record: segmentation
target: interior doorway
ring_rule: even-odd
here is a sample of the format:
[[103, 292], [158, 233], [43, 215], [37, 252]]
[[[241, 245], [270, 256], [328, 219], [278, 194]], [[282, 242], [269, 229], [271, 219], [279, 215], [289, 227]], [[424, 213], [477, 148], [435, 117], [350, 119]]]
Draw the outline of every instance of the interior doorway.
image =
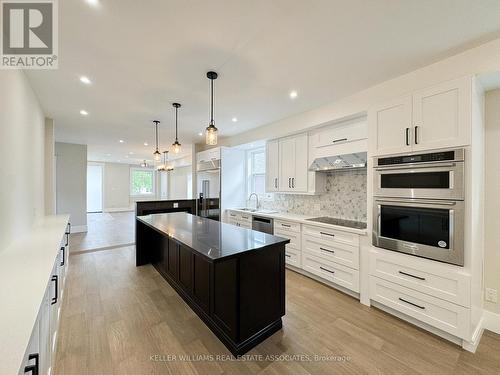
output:
[[103, 208], [103, 166], [99, 164], [88, 164], [87, 169], [87, 213], [91, 213], [102, 212]]

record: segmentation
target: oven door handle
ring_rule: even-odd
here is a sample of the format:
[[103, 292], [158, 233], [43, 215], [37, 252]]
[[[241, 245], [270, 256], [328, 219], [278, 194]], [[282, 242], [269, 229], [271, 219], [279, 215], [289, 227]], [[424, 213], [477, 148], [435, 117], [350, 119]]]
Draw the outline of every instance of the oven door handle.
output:
[[419, 201], [418, 202], [414, 201], [400, 200], [396, 199], [379, 199], [375, 198], [375, 202], [386, 203], [402, 203], [406, 205], [419, 206], [426, 205], [424, 206], [433, 205], [450, 206], [454, 206], [458, 203], [454, 201], [441, 201], [427, 200], [419, 199]]
[[410, 171], [414, 169], [420, 169], [443, 168], [452, 168], [456, 167], [456, 163], [450, 163], [431, 162], [423, 164], [401, 164], [390, 166], [376, 166], [375, 169], [376, 171], [395, 170], [406, 170]]

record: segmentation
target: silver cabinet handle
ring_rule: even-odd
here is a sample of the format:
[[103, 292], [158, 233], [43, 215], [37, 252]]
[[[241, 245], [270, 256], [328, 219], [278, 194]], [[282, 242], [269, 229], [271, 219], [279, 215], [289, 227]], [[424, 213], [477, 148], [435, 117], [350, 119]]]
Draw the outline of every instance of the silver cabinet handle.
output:
[[320, 269], [327, 272], [334, 274], [336, 272], [333, 271], [320, 266]]
[[286, 254], [285, 255], [285, 256], [290, 258], [291, 256], [292, 255]]
[[425, 310], [425, 307], [423, 306], [421, 306], [406, 300], [402, 298], [399, 298], [399, 300], [403, 302], [418, 308], [424, 310]]
[[409, 140], [409, 130], [408, 126], [405, 130], [405, 142], [408, 147], [410, 145]]
[[341, 138], [343, 139], [337, 139], [332, 141], [332, 143], [343, 142], [341, 141], [346, 141], [349, 139], [345, 138]]
[[399, 273], [399, 274], [407, 276], [420, 280], [424, 281], [427, 279], [422, 277], [421, 277], [410, 274], [402, 271], [398, 271]]
[[418, 130], [419, 126], [415, 126], [414, 129], [414, 133], [415, 141], [414, 139], [415, 144], [418, 144]]
[[292, 178], [292, 188], [295, 188], [295, 178]]
[[278, 188], [278, 178], [275, 178], [275, 188]]
[[288, 224], [280, 224], [284, 227], [288, 227], [288, 228], [292, 226]]

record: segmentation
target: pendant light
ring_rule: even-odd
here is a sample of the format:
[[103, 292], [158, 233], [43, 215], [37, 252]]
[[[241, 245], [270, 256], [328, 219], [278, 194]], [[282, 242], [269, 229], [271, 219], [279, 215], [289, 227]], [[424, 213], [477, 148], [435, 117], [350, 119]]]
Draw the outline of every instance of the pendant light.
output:
[[178, 108], [182, 106], [180, 105], [182, 104], [176, 103], [171, 104], [175, 107], [175, 132], [176, 136], [175, 137], [175, 141], [172, 145], [172, 151], [176, 154], [180, 153], [181, 149], [181, 145], [178, 141]]
[[148, 165], [145, 159], [143, 162], [143, 163], [140, 164], [141, 167], [146, 168], [148, 167]]
[[158, 140], [158, 124], [161, 122], [157, 120], [152, 121], [155, 125], [155, 136], [156, 148], [154, 154], [153, 152], [154, 160], [156, 161], [160, 161], [161, 159], [161, 153], [159, 152], [158, 145], [159, 141]]
[[165, 151], [163, 152], [164, 158], [164, 171], [166, 171], [168, 172], [173, 170], [174, 169], [173, 166], [169, 165], [168, 160], [168, 152], [170, 151]]
[[210, 117], [210, 121], [209, 125], [206, 129], [206, 144], [209, 145], [216, 145], [217, 143], [217, 134], [218, 130], [215, 126], [215, 123], [213, 113], [213, 102], [214, 98], [213, 87], [213, 82], [216, 78], [217, 80], [218, 75], [216, 72], [210, 71], [208, 72], [207, 73], [207, 78], [209, 78], [211, 82], [211, 98]]

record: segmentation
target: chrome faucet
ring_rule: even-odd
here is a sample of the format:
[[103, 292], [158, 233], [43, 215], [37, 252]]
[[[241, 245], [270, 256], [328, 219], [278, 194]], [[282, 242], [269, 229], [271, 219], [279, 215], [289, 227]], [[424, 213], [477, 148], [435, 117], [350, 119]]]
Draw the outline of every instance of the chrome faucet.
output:
[[256, 205], [255, 209], [258, 210], [259, 208], [259, 202], [258, 195], [254, 192], [255, 193], [251, 193], [248, 199], [249, 203], [253, 195], [254, 197], [255, 195], [256, 201]]

